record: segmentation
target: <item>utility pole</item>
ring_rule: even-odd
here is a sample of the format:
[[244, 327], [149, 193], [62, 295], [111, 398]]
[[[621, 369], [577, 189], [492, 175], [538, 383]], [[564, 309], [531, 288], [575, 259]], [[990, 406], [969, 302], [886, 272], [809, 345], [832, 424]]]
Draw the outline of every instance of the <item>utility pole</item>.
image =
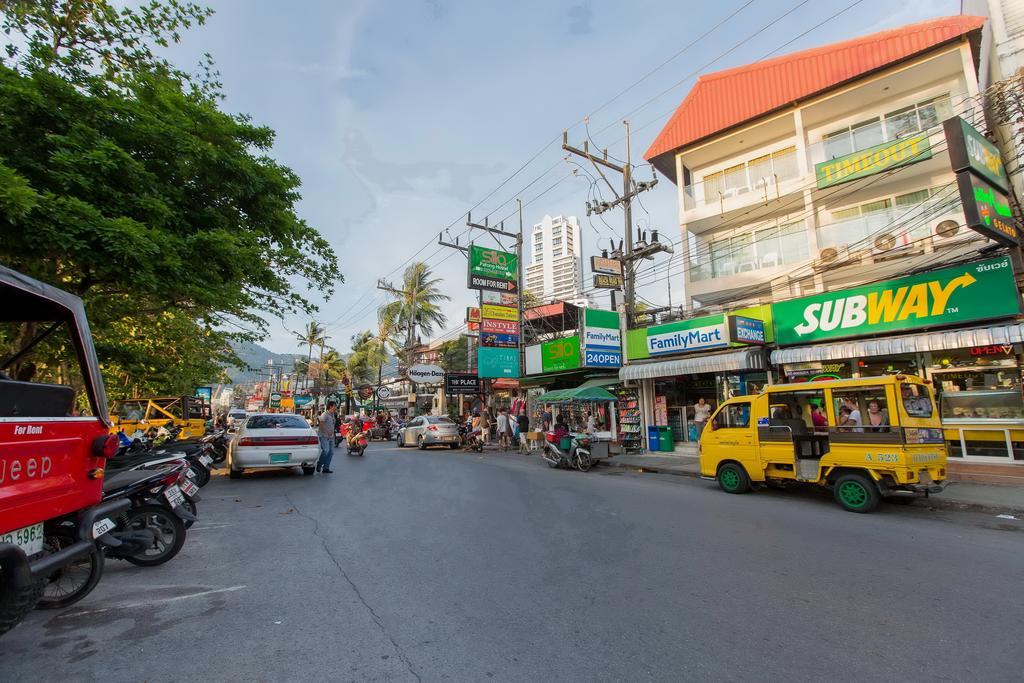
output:
[[[672, 246], [658, 243], [656, 230], [652, 244], [647, 244], [645, 237], [642, 233], [637, 237], [642, 246], [638, 249], [634, 249], [632, 216], [632, 199], [641, 193], [651, 189], [657, 184], [657, 178], [653, 177], [651, 181], [633, 182], [632, 177], [630, 126], [628, 121], [623, 121], [626, 131], [626, 161], [621, 166], [609, 160], [607, 149], [602, 150], [601, 156], [593, 154], [589, 151], [589, 141], [584, 141], [582, 150], [568, 144], [568, 131], [563, 131], [562, 149], [572, 154], [590, 161], [601, 178], [616, 197], [610, 202], [596, 201], [587, 203], [587, 215], [599, 214], [622, 205], [624, 212], [624, 228], [625, 250], [620, 259], [623, 264], [624, 294], [627, 329], [631, 327], [635, 318], [635, 282], [634, 263], [640, 259], [653, 258], [653, 254], [662, 251], [672, 252]], [[623, 188], [620, 194], [603, 173], [602, 167], [622, 175], [623, 181]]]

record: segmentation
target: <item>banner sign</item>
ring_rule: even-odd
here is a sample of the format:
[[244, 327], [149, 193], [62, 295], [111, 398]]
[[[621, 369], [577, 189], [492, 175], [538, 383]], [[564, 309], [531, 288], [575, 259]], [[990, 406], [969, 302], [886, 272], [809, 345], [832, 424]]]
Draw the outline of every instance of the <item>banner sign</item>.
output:
[[518, 335], [520, 330], [520, 325], [518, 321], [497, 320], [485, 319], [481, 322], [481, 333], [512, 334]]
[[957, 174], [957, 181], [967, 226], [986, 237], [1005, 245], [1016, 246], [1019, 241], [1019, 233], [1014, 220], [1007, 196], [978, 176], [968, 171], [962, 171]]
[[624, 286], [624, 277], [620, 275], [594, 274], [593, 277], [593, 285], [595, 288], [608, 289], [622, 289]]
[[515, 334], [482, 333], [480, 336], [480, 342], [482, 346], [489, 347], [495, 347], [508, 348], [517, 347], [519, 342], [519, 336]]
[[583, 367], [619, 367], [622, 363], [622, 341], [620, 327], [620, 313], [613, 311], [608, 311], [588, 308], [583, 310], [582, 342], [583, 350]]
[[488, 290], [513, 293], [518, 292], [518, 285], [516, 281], [505, 280], [487, 277], [470, 273], [468, 284], [469, 289]]
[[296, 407], [302, 407], [308, 405], [312, 403], [313, 397], [308, 394], [303, 394], [294, 396], [294, 403]]
[[729, 345], [728, 326], [724, 315], [719, 315], [669, 323], [648, 328], [647, 333], [647, 348], [650, 356], [655, 356], [725, 347]]
[[478, 351], [478, 376], [489, 378], [519, 378], [519, 349], [513, 349], [480, 347]]
[[970, 170], [993, 185], [1004, 193], [1009, 192], [1009, 182], [999, 149], [972, 126], [959, 117], [953, 117], [943, 122], [952, 171], [958, 172]]
[[503, 306], [518, 307], [519, 301], [519, 295], [494, 291], [481, 291], [481, 303], [488, 304], [493, 304]]
[[197, 398], [203, 399], [207, 403], [212, 403], [212, 387], [206, 386], [202, 387], [196, 387], [193, 395]]
[[999, 257], [840, 291], [830, 292], [772, 304], [776, 341], [780, 345], [802, 344], [816, 341], [878, 335], [893, 332], [1017, 315], [1021, 310], [1010, 257]]
[[518, 281], [518, 263], [516, 254], [483, 247], [471, 244], [469, 252], [469, 272], [470, 278], [474, 275], [510, 281]]
[[438, 384], [443, 382], [445, 374], [444, 370], [440, 367], [436, 365], [417, 364], [410, 367], [407, 374], [409, 379], [414, 382], [420, 384]]
[[502, 306], [498, 306], [490, 304], [484, 304], [481, 309], [483, 319], [490, 320], [518, 321], [519, 313], [517, 308]]
[[481, 320], [481, 309], [478, 307], [468, 307], [466, 315], [466, 322], [472, 322], [479, 323]]
[[374, 394], [374, 390], [372, 386], [367, 384], [363, 384], [358, 389], [358, 397], [362, 400], [366, 400], [371, 398]]
[[762, 345], [766, 344], [765, 324], [762, 320], [738, 316], [728, 315], [729, 327], [729, 338], [731, 343], [740, 343], [754, 345]]
[[467, 331], [473, 332], [477, 332], [480, 330], [481, 324], [480, 322], [467, 322]]
[[580, 339], [578, 335], [573, 336], [542, 343], [541, 351], [542, 373], [548, 373], [580, 368]]
[[928, 134], [923, 133], [908, 138], [887, 142], [834, 159], [816, 164], [815, 169], [818, 189], [822, 189], [878, 173], [887, 170], [925, 160], [932, 156]]
[[599, 273], [613, 275], [622, 275], [623, 271], [622, 264], [620, 260], [595, 256], [591, 256], [591, 270], [595, 273]]
[[469, 373], [447, 373], [445, 381], [445, 392], [448, 394], [478, 394], [483, 392], [482, 384], [478, 375]]

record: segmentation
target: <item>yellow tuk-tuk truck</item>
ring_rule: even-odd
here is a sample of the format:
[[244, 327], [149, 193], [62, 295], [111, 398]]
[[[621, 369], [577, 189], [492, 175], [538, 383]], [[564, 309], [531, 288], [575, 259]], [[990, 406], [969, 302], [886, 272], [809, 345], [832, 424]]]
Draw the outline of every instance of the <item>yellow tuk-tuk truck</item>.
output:
[[111, 431], [115, 433], [122, 431], [129, 435], [139, 431], [145, 432], [153, 428], [158, 428], [173, 424], [181, 429], [178, 438], [183, 439], [204, 436], [206, 428], [206, 423], [211, 414], [209, 405], [201, 398], [189, 396], [152, 397], [118, 400], [112, 401], [110, 419], [112, 424]]
[[713, 479], [728, 493], [745, 493], [755, 486], [771, 483], [804, 482], [831, 488], [836, 502], [849, 511], [864, 513], [875, 509], [882, 498], [896, 502], [912, 502], [915, 498], [943, 491], [946, 485], [947, 452], [934, 394], [928, 383], [916, 376], [895, 375], [878, 377], [768, 386], [760, 394], [733, 398], [721, 403], [699, 439], [701, 478]]

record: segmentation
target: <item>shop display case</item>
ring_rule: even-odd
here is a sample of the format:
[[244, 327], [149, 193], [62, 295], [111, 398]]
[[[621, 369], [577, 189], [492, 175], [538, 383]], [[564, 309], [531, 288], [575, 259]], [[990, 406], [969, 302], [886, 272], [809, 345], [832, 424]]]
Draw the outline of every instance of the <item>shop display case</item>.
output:
[[641, 452], [643, 449], [641, 429], [641, 419], [639, 401], [636, 390], [619, 387], [616, 391], [618, 415], [618, 438], [625, 453], [636, 452]]

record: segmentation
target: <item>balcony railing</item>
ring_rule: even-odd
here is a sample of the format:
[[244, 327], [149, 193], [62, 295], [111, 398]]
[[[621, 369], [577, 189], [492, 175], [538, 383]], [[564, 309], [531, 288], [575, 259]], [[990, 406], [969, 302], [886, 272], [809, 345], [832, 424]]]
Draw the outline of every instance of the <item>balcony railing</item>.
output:
[[955, 202], [942, 207], [930, 207], [925, 212], [915, 207], [899, 207], [876, 211], [853, 218], [834, 222], [817, 228], [818, 248], [833, 247], [837, 248], [846, 247], [861, 249], [878, 248], [888, 249], [923, 245], [925, 240], [934, 233], [935, 224], [944, 219], [950, 219], [961, 225], [964, 221], [961, 203]]

